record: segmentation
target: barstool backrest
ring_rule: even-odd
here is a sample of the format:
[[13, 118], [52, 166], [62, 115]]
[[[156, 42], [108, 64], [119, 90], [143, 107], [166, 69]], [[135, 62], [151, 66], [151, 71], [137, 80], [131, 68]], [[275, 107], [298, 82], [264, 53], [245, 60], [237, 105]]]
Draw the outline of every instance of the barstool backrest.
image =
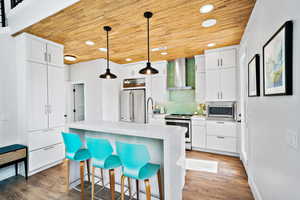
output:
[[82, 144], [80, 137], [78, 134], [62, 132], [62, 134], [64, 142], [66, 149], [66, 157], [70, 159], [74, 159], [74, 157], [77, 151], [81, 148]]
[[122, 163], [124, 167], [129, 168], [139, 168], [147, 164], [150, 160], [150, 156], [148, 150], [146, 146], [141, 144], [131, 144], [119, 142], [116, 142], [117, 149], [117, 153], [119, 156]]
[[86, 141], [88, 149], [92, 156], [92, 158], [94, 158], [98, 160], [105, 160], [108, 156], [112, 155], [113, 151], [113, 149], [110, 143], [107, 139], [96, 138], [92, 137], [86, 137]]

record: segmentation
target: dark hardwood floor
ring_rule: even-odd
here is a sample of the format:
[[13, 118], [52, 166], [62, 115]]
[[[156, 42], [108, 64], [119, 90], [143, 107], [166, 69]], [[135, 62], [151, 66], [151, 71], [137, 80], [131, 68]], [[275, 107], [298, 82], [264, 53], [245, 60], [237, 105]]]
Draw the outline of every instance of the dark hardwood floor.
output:
[[[254, 200], [247, 182], [247, 177], [239, 159], [227, 156], [223, 156], [199, 152], [188, 152], [186, 157], [198, 159], [218, 161], [219, 165], [217, 174], [213, 173], [187, 170], [186, 183], [183, 194], [183, 199], [186, 200]], [[68, 194], [65, 190], [66, 179], [65, 178], [65, 171], [66, 165], [62, 164], [42, 172], [30, 177], [26, 183], [23, 177], [13, 177], [4, 181], [0, 182], [0, 200], [80, 200], [80, 193], [76, 191], [70, 191]], [[86, 194], [87, 198], [85, 199], [90, 199], [88, 191]]]

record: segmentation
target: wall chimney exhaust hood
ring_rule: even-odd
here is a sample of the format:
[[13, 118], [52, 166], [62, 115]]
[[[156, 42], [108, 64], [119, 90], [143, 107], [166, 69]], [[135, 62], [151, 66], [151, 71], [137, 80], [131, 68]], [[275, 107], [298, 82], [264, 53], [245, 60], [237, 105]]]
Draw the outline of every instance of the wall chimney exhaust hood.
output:
[[189, 77], [190, 79], [192, 78], [187, 75], [190, 75], [195, 76], [195, 69], [190, 69], [194, 71], [192, 73], [188, 73], [188, 69], [187, 60], [186, 58], [180, 58], [173, 61], [170, 61], [169, 65], [168, 63], [167, 74], [168, 90], [189, 90], [193, 89], [193, 86], [192, 85], [188, 85], [188, 81]]

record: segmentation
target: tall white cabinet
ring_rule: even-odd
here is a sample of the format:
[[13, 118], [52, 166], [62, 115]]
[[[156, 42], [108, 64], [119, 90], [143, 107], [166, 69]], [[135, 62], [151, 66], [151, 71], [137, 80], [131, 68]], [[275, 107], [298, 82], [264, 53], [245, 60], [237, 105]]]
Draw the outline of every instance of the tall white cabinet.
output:
[[64, 128], [66, 111], [65, 106], [65, 81], [63, 57], [63, 53], [64, 49], [63, 45], [48, 41], [29, 34], [24, 33], [16, 37], [17, 53], [17, 60], [18, 92], [18, 114], [19, 118], [18, 123], [19, 130], [18, 130], [22, 143], [28, 146], [29, 150], [29, 175], [31, 175], [61, 162], [64, 158], [64, 149], [61, 132]]
[[236, 84], [237, 86], [237, 47], [233, 46], [224, 48], [205, 51], [206, 80], [206, 101], [236, 101], [237, 97], [236, 91], [237, 89]]

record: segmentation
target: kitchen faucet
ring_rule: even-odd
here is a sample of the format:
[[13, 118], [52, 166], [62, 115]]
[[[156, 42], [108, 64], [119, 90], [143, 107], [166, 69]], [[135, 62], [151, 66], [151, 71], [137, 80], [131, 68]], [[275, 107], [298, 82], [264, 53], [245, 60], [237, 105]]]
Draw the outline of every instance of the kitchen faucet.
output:
[[147, 101], [147, 105], [145, 106], [147, 106], [146, 113], [146, 123], [149, 123], [149, 118], [148, 113], [149, 115], [149, 109], [148, 111], [149, 107], [149, 103], [151, 100], [152, 107], [151, 105], [152, 111], [153, 113], [154, 106], [154, 102], [152, 97], [148, 97]]

